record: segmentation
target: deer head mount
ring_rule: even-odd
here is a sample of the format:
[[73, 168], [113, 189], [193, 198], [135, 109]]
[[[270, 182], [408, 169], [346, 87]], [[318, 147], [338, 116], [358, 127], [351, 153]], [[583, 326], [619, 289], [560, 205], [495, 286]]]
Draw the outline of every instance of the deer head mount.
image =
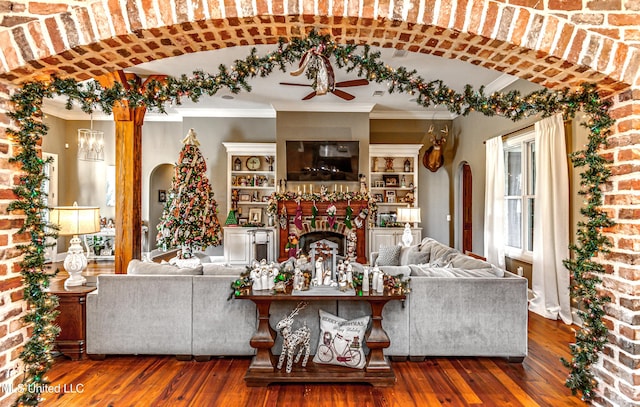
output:
[[428, 148], [423, 157], [423, 164], [429, 171], [435, 172], [444, 164], [443, 147], [446, 142], [449, 132], [448, 126], [445, 126], [445, 129], [440, 130], [441, 135], [434, 135], [434, 129], [432, 124], [427, 133], [430, 137], [432, 145]]

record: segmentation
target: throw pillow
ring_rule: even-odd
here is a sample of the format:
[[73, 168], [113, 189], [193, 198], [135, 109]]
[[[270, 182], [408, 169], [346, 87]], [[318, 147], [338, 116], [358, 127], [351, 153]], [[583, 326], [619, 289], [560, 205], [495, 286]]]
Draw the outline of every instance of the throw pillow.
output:
[[320, 325], [320, 334], [318, 346], [312, 362], [322, 364], [329, 364], [359, 369], [364, 368], [366, 361], [366, 357], [363, 350], [363, 340], [369, 321], [370, 317], [366, 316], [351, 320], [346, 320], [331, 314], [319, 309]]
[[412, 248], [407, 255], [407, 264], [424, 264], [429, 263], [430, 255], [430, 250], [420, 250], [420, 246], [412, 247]]
[[384, 246], [379, 249], [379, 253], [376, 262], [377, 266], [400, 266], [399, 260], [400, 258], [401, 246]]

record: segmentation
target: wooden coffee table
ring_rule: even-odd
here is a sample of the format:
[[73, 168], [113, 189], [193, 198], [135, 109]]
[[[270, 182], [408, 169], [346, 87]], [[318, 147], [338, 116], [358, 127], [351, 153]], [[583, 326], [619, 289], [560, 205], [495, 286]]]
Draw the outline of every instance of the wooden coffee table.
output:
[[[253, 301], [256, 305], [258, 312], [257, 330], [250, 341], [250, 345], [257, 350], [245, 376], [245, 381], [248, 386], [266, 386], [271, 383], [344, 382], [358, 382], [369, 383], [375, 386], [390, 386], [394, 384], [396, 379], [390, 363], [384, 355], [382, 350], [390, 346], [390, 340], [382, 325], [382, 311], [386, 303], [393, 300], [403, 300], [407, 297], [403, 294], [381, 294], [373, 293], [361, 295], [341, 295], [337, 290], [335, 295], [274, 294], [268, 291], [259, 291], [239, 295], [235, 298]], [[277, 332], [270, 327], [269, 320], [269, 312], [271, 304], [278, 301], [305, 301], [310, 302], [327, 300], [348, 301], [365, 301], [370, 304], [372, 312], [372, 323], [371, 328], [365, 337], [367, 346], [370, 350], [364, 369], [354, 369], [345, 367], [319, 364], [314, 364], [310, 359], [306, 367], [294, 365], [291, 373], [276, 369], [276, 360], [271, 350], [274, 345]]]

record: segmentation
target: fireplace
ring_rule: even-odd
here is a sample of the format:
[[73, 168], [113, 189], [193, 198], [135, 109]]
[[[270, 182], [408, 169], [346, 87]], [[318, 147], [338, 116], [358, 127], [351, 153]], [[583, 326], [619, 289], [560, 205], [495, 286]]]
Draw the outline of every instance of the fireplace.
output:
[[310, 251], [310, 245], [315, 242], [321, 240], [327, 240], [331, 242], [338, 244], [337, 255], [344, 257], [346, 249], [346, 240], [345, 235], [336, 232], [326, 231], [313, 231], [301, 235], [299, 241], [298, 247], [303, 253], [308, 254]]
[[[289, 234], [292, 233], [301, 238], [308, 235], [304, 240], [309, 241], [302, 244], [307, 247], [301, 249], [308, 254], [308, 246], [314, 241], [325, 239], [338, 243], [340, 253], [343, 257], [346, 252], [347, 235], [354, 236], [349, 239], [355, 242], [356, 262], [366, 265], [367, 261], [365, 252], [366, 244], [366, 227], [348, 229], [344, 223], [348, 201], [344, 200], [332, 201], [317, 201], [316, 206], [318, 210], [314, 228], [311, 221], [313, 201], [302, 201], [301, 205], [303, 218], [302, 229], [298, 229], [293, 222], [297, 206], [296, 200], [278, 200], [277, 213], [282, 214], [282, 208], [286, 206], [287, 220], [284, 230], [281, 225], [279, 236], [279, 242], [278, 261], [282, 262], [288, 259], [288, 253], [286, 249]], [[326, 211], [331, 204], [337, 208], [335, 225], [332, 227], [327, 220]], [[365, 200], [350, 200], [351, 206], [356, 214], [362, 208], [366, 208], [369, 203]]]

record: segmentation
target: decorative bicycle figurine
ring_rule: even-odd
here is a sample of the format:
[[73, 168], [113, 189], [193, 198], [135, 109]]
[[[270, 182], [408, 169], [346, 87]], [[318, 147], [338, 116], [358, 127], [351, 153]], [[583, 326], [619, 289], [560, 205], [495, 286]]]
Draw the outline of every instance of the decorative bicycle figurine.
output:
[[[323, 362], [329, 362], [335, 357], [336, 360], [349, 366], [357, 367], [360, 362], [361, 356], [359, 339], [357, 336], [352, 339], [345, 339], [342, 335], [338, 333], [332, 338], [331, 333], [325, 331], [323, 338], [323, 343], [318, 346], [317, 353], [318, 358]], [[336, 340], [345, 344], [340, 353], [336, 346]]]

